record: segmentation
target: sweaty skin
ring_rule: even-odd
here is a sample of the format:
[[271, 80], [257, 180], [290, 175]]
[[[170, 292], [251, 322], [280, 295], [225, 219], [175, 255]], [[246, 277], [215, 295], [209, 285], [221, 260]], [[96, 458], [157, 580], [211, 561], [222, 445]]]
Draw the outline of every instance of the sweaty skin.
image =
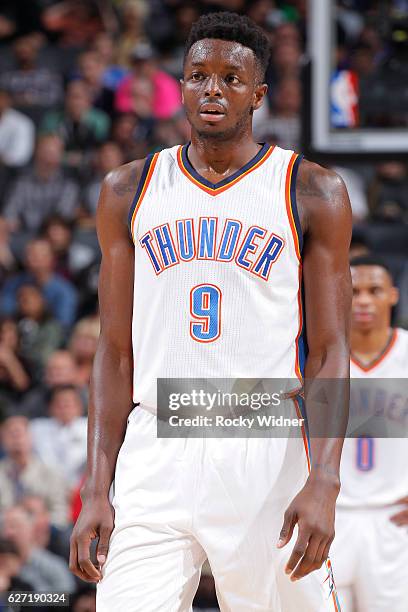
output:
[[[297, 179], [296, 196], [304, 240], [302, 259], [308, 351], [305, 370], [305, 380], [310, 381], [339, 379], [339, 387], [343, 388], [342, 382], [349, 379], [349, 335], [351, 300], [351, 285], [348, 253], [351, 236], [351, 209], [347, 192], [343, 182], [337, 174], [305, 160], [300, 165]], [[279, 547], [285, 546], [291, 538], [295, 524], [298, 523], [299, 533], [286, 569], [292, 580], [296, 580], [319, 568], [327, 557], [334, 537], [334, 522], [335, 504], [340, 488], [339, 471], [341, 455], [348, 415], [348, 397], [343, 396], [341, 420], [338, 425], [330, 426], [330, 405], [327, 406], [327, 432], [336, 431], [336, 436], [321, 437], [321, 423], [314, 424], [314, 415], [309, 412], [307, 400], [306, 405], [309, 421], [312, 462], [310, 474], [305, 486], [295, 498], [286, 511], [280, 537]], [[319, 437], [313, 437], [314, 427], [319, 431]]]
[[[97, 230], [102, 252], [102, 261], [99, 284], [99, 297], [102, 329], [92, 375], [89, 413], [87, 478], [81, 493], [83, 507], [71, 538], [70, 569], [81, 578], [95, 583], [101, 578], [100, 570], [90, 561], [89, 546], [92, 538], [99, 537], [97, 552], [100, 566], [105, 561], [114, 519], [108, 495], [119, 450], [124, 437], [127, 417], [132, 407], [131, 392], [132, 368], [131, 329], [134, 250], [127, 230], [127, 217], [143, 165], [143, 160], [130, 163], [111, 172], [104, 182], [97, 213]], [[346, 189], [337, 174], [302, 160], [297, 179], [297, 198], [302, 227], [305, 237], [303, 266], [306, 306], [306, 319], [310, 352], [306, 365], [306, 377], [349, 378], [348, 333], [351, 293], [348, 253], [351, 231], [351, 211]], [[188, 151], [190, 161], [198, 172], [213, 183], [221, 181], [246, 164], [261, 148], [252, 138], [252, 114], [262, 103], [267, 87], [262, 81], [262, 72], [252, 51], [238, 43], [206, 38], [192, 45], [185, 62], [182, 89], [184, 106], [192, 128], [191, 144]], [[339, 465], [344, 433], [337, 439], [311, 439], [313, 462], [308, 482], [287, 508], [279, 543], [280, 548], [289, 542], [295, 523], [299, 524], [299, 536], [287, 566], [292, 579], [297, 579], [320, 567], [326, 558], [334, 533], [334, 508], [339, 489]]]

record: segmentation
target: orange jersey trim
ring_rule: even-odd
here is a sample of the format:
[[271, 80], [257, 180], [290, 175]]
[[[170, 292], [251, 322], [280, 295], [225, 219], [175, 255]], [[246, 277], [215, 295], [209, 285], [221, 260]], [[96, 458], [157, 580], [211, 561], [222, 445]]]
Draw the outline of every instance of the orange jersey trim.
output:
[[302, 273], [302, 264], [300, 248], [300, 243], [293, 213], [293, 204], [291, 195], [291, 191], [294, 165], [300, 154], [295, 153], [294, 152], [290, 159], [286, 175], [285, 188], [285, 196], [286, 210], [292, 235], [296, 254], [299, 262], [299, 272], [298, 277], [299, 287], [297, 296], [299, 317], [299, 325], [295, 343], [296, 348], [295, 365], [295, 372], [300, 381], [302, 381], [303, 377], [300, 366], [299, 353], [299, 340], [302, 332], [303, 326], [302, 297], [301, 295]]
[[295, 163], [300, 154], [294, 153], [290, 159], [286, 175], [285, 189], [285, 193], [286, 209], [290, 227], [294, 242], [296, 254], [299, 261], [301, 261], [300, 244], [299, 238], [293, 214], [293, 208], [291, 195], [291, 191], [293, 168]]
[[141, 187], [140, 194], [135, 204], [131, 220], [131, 233], [133, 241], [135, 243], [134, 236], [134, 225], [137, 213], [139, 209], [145, 195], [153, 174], [156, 165], [159, 157], [159, 152], [154, 154], [147, 173], [144, 183]]
[[[309, 443], [306, 430], [304, 424], [302, 424], [301, 427], [303, 442], [306, 455], [308, 468], [308, 469], [309, 474], [311, 469], [310, 452]], [[294, 397], [293, 400], [295, 407], [296, 412], [298, 419], [304, 419], [305, 417], [302, 413], [299, 406], [298, 400]]]
[[393, 329], [392, 335], [384, 351], [379, 355], [369, 364], [365, 365], [358, 360], [355, 356], [351, 355], [350, 358], [353, 364], [357, 366], [361, 370], [365, 372], [369, 372], [380, 364], [389, 354], [394, 346], [398, 336], [398, 329]]

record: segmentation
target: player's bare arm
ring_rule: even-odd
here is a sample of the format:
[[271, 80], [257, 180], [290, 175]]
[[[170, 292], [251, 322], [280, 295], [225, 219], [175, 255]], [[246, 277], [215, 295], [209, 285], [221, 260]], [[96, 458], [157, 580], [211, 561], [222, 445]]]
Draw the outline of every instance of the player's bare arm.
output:
[[408, 496], [396, 500], [396, 504], [405, 506], [406, 507], [393, 515], [390, 519], [393, 523], [399, 527], [406, 527], [408, 524]]
[[[307, 335], [309, 352], [306, 362], [306, 379], [337, 379], [344, 380], [349, 378], [349, 331], [351, 303], [351, 284], [348, 255], [351, 232], [351, 210], [348, 195], [342, 180], [336, 174], [304, 159], [300, 165], [297, 180], [297, 201], [302, 229], [305, 239], [303, 255], [303, 271]], [[336, 437], [313, 437], [313, 417], [310, 421], [311, 451], [312, 457], [311, 472], [306, 484], [287, 509], [280, 537], [279, 546], [284, 546], [291, 539], [295, 523], [299, 528], [299, 533], [286, 569], [292, 580], [299, 579], [320, 567], [327, 557], [334, 534], [335, 505], [340, 486], [339, 472], [340, 460], [348, 413], [348, 406], [345, 400], [342, 423], [336, 423]], [[328, 431], [334, 432], [328, 423]]]
[[128, 416], [132, 407], [132, 362], [131, 329], [133, 297], [134, 254], [127, 223], [128, 214], [144, 161], [139, 159], [113, 171], [104, 179], [97, 210], [97, 234], [102, 253], [98, 290], [100, 311], [101, 331], [91, 379], [88, 415], [88, 457], [86, 481], [81, 491], [82, 510], [71, 537], [70, 558], [70, 570], [84, 581], [97, 582], [101, 577], [100, 569], [93, 564], [90, 558], [90, 544], [92, 539], [99, 538], [97, 553], [98, 565], [103, 566], [114, 521], [113, 510], [108, 496], [113, 477], [118, 453], [124, 437]]

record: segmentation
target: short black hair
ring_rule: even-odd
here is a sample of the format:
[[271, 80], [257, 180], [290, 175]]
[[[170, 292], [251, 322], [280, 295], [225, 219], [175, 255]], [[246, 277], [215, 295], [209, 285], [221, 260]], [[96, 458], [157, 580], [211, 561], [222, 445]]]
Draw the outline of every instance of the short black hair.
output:
[[252, 50], [262, 73], [263, 79], [268, 66], [270, 55], [270, 46], [269, 41], [264, 31], [249, 18], [232, 12], [219, 12], [211, 13], [201, 16], [192, 26], [185, 47], [184, 62], [191, 47], [198, 41], [205, 39], [217, 39], [236, 42]]
[[383, 268], [388, 274], [394, 283], [393, 273], [391, 269], [385, 259], [378, 255], [374, 254], [366, 254], [368, 255], [363, 255], [352, 258], [350, 262], [350, 267], [367, 266], [375, 266]]

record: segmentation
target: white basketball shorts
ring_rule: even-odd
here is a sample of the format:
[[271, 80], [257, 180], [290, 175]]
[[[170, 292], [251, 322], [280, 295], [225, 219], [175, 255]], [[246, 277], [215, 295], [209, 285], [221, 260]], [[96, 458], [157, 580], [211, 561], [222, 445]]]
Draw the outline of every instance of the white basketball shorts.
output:
[[124, 442], [119, 452], [115, 474], [113, 504], [115, 511], [115, 524], [101, 581], [97, 587], [97, 612], [189, 612], [198, 585], [202, 563], [207, 557], [214, 576], [220, 608], [224, 612], [339, 612], [329, 563], [294, 584], [283, 571], [296, 540], [296, 532], [288, 545], [279, 551], [277, 544], [285, 509], [304, 484], [308, 473], [307, 461], [302, 439], [242, 439], [156, 438], [156, 417], [138, 406], [131, 412]]
[[401, 509], [398, 505], [379, 508], [365, 508], [349, 509], [338, 507], [336, 513], [336, 536], [331, 549], [331, 556], [336, 572], [336, 581], [339, 601], [343, 612], [408, 612], [408, 528], [395, 526], [389, 519]]

